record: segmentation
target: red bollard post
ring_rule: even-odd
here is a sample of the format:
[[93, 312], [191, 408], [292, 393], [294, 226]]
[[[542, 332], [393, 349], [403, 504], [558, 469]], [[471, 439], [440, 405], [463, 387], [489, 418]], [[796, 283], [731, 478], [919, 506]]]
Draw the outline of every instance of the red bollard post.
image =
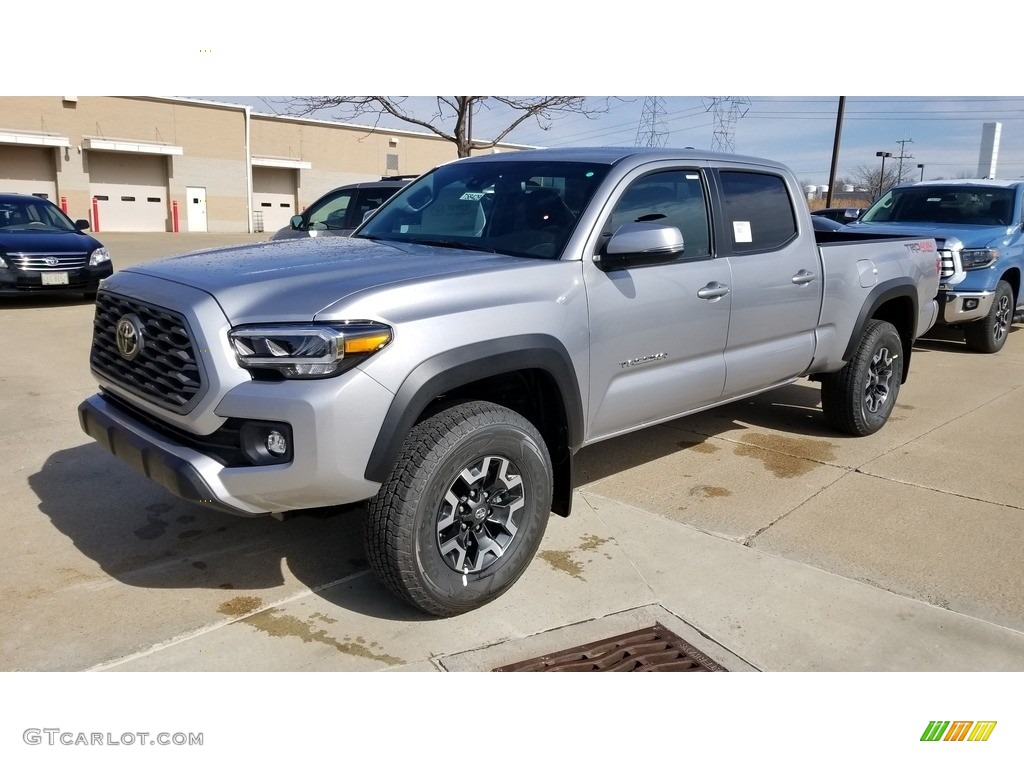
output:
[[67, 214], [68, 210], [67, 205], [67, 201], [66, 196], [60, 196], [60, 207], [63, 213]]
[[94, 232], [100, 232], [100, 227], [98, 205], [98, 201], [95, 195], [92, 199], [92, 228]]
[[179, 232], [179, 217], [178, 204], [176, 200], [172, 202], [172, 230], [175, 234]]

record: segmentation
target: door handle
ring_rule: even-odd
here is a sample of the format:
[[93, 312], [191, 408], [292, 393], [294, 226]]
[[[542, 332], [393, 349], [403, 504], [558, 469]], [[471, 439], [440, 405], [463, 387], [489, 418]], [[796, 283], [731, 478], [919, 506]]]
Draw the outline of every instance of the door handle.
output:
[[815, 273], [802, 269], [792, 277], [792, 281], [794, 284], [801, 285], [807, 284], [813, 281], [816, 277]]
[[719, 283], [716, 281], [712, 281], [703, 288], [697, 291], [697, 296], [702, 299], [709, 300], [716, 300], [726, 295], [730, 292], [729, 286]]

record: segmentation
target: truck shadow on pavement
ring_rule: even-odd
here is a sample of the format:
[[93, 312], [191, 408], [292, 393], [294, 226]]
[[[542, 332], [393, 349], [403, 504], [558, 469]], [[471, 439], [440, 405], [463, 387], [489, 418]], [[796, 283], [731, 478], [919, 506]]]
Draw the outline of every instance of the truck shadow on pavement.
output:
[[781, 433], [810, 447], [820, 439], [831, 443], [853, 437], [837, 432], [826, 424], [820, 408], [820, 388], [818, 384], [798, 383], [750, 397], [706, 411], [595, 444], [580, 451], [574, 466], [574, 484], [578, 487], [684, 450], [705, 451], [702, 447], [709, 438], [722, 437], [740, 442], [754, 433]]
[[[77, 548], [116, 581], [139, 589], [138, 600], [146, 600], [146, 590], [201, 590], [218, 594], [202, 598], [211, 606], [211, 621], [233, 615], [223, 605], [267, 605], [302, 593], [295, 580], [328, 601], [359, 614], [401, 621], [433, 620], [395, 599], [369, 571], [362, 545], [362, 507], [299, 514], [282, 521], [269, 518], [242, 518], [181, 500], [135, 472], [97, 446], [88, 444], [53, 453], [28, 483], [39, 499], [39, 509]], [[660, 457], [699, 446], [713, 436], [742, 442], [757, 433], [781, 432], [810, 445], [844, 438], [824, 424], [819, 405], [819, 387], [812, 384], [795, 384], [708, 411], [597, 444], [581, 451], [576, 462], [576, 485], [582, 485], [642, 465]]]
[[[373, 584], [370, 590], [380, 598], [372, 601], [360, 596], [371, 577], [361, 544], [361, 508], [330, 510], [284, 519], [238, 517], [175, 498], [155, 483], [141, 476], [92, 443], [51, 454], [39, 472], [29, 477], [29, 485], [40, 500], [39, 509], [73, 545], [116, 581], [140, 589], [140, 600], [151, 589], [219, 591], [211, 605], [225, 604], [237, 597], [259, 595], [264, 605], [302, 591], [286, 587], [293, 579], [314, 591], [364, 573], [368, 578], [354, 578], [359, 589], [327, 589], [331, 596], [344, 595], [345, 607], [369, 615], [406, 621], [426, 618]], [[210, 619], [221, 620], [225, 617], [214, 613]]]

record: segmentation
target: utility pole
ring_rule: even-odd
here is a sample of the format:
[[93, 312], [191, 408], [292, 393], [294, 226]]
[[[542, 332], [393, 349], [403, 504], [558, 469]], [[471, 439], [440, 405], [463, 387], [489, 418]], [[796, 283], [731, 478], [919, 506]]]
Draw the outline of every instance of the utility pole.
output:
[[902, 183], [904, 179], [903, 174], [903, 161], [913, 159], [913, 155], [906, 155], [905, 150], [905, 145], [908, 143], [913, 143], [913, 140], [904, 138], [903, 140], [895, 142], [901, 145], [901, 149], [898, 158], [899, 162], [898, 171], [897, 183]]

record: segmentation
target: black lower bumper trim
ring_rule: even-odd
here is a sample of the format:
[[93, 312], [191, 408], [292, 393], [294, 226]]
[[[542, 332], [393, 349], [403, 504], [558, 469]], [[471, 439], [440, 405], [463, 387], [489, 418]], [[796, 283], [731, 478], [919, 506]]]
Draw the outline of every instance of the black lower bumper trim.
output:
[[196, 468], [185, 460], [125, 429], [93, 405], [90, 401], [86, 400], [79, 405], [78, 412], [83, 431], [91, 437], [105, 449], [143, 475], [159, 484], [176, 496], [184, 500], [215, 508], [227, 513], [249, 517], [256, 516], [249, 512], [231, 506], [217, 499]]

